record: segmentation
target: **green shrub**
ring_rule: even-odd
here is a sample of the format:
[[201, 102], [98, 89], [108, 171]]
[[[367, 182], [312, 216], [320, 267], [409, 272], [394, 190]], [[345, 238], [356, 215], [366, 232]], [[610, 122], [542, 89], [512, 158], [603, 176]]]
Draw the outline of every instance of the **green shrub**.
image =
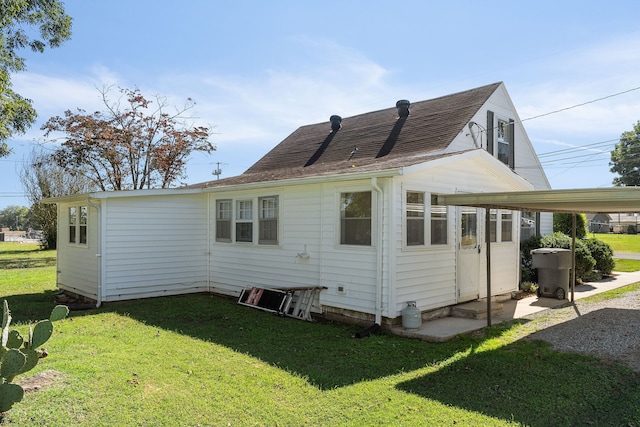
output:
[[594, 268], [604, 275], [610, 275], [615, 265], [613, 258], [613, 252], [610, 246], [606, 243], [596, 238], [588, 238], [583, 240], [585, 243], [596, 263], [595, 264]]
[[[553, 218], [553, 231], [562, 233], [568, 236], [572, 236], [573, 222], [573, 214], [559, 213], [554, 213]], [[585, 214], [576, 214], [576, 239], [583, 239], [587, 234], [587, 220]]]
[[538, 288], [538, 284], [530, 281], [525, 281], [521, 283], [520, 288], [522, 291], [532, 293], [536, 292]]
[[533, 236], [520, 243], [521, 274], [521, 282], [537, 282], [537, 270], [532, 267], [532, 260], [531, 251], [541, 247], [541, 236]]

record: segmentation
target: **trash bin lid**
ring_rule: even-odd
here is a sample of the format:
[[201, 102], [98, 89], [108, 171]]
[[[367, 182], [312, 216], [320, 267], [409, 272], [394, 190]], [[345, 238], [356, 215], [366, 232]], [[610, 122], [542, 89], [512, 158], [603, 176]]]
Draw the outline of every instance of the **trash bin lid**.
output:
[[566, 252], [571, 252], [571, 250], [570, 249], [556, 248], [539, 248], [531, 251], [531, 254], [552, 254]]

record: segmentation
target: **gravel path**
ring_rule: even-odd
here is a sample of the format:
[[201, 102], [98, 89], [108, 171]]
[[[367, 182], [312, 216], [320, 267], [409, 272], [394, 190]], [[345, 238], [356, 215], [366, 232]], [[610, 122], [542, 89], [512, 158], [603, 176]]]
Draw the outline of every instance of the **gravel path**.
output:
[[541, 328], [526, 338], [549, 342], [556, 349], [560, 351], [584, 353], [604, 359], [620, 361], [635, 370], [640, 372], [640, 291], [634, 291], [617, 298], [604, 301], [591, 303], [578, 300], [572, 306], [556, 309], [550, 309], [525, 317], [529, 319], [539, 319], [536, 324], [536, 329]]

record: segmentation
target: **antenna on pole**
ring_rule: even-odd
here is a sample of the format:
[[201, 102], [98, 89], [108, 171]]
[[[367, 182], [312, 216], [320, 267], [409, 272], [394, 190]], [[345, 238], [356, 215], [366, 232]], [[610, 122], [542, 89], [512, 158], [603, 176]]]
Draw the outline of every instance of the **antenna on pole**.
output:
[[220, 176], [222, 173], [222, 171], [220, 167], [221, 162], [218, 162], [216, 163], [217, 167], [211, 173], [217, 177], [215, 178], [219, 180]]

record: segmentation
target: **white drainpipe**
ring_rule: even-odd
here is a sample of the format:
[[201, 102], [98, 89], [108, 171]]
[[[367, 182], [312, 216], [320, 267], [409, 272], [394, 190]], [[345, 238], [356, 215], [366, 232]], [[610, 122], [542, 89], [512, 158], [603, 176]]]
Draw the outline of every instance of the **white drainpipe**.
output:
[[93, 203], [87, 197], [87, 204], [97, 210], [98, 224], [97, 232], [98, 238], [97, 246], [98, 252], [96, 256], [98, 259], [97, 290], [96, 308], [99, 308], [101, 306], [102, 298], [102, 240], [102, 223], [101, 206]]
[[383, 274], [382, 268], [383, 262], [383, 221], [384, 195], [383, 191], [377, 182], [377, 177], [373, 177], [371, 180], [371, 184], [378, 195], [376, 204], [377, 212], [376, 243], [377, 254], [376, 267], [376, 296], [375, 319], [375, 323], [381, 326], [382, 308]]

